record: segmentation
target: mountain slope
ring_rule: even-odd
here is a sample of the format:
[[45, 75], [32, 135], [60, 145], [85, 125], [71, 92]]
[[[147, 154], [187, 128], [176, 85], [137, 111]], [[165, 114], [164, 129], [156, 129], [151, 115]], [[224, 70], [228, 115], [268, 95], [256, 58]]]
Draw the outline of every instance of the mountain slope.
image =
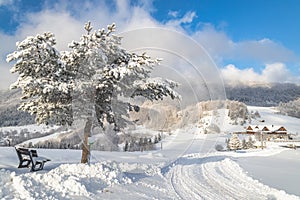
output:
[[9, 126], [20, 126], [25, 125], [32, 124], [36, 121], [34, 121], [34, 117], [27, 113], [22, 111], [20, 111], [17, 109], [20, 104], [21, 100], [20, 101], [21, 95], [21, 91], [19, 90], [9, 90], [5, 91], [0, 91], [0, 127]]
[[282, 84], [276, 83], [278, 84], [258, 85], [248, 86], [244, 85], [236, 86], [226, 86], [226, 94], [228, 99], [242, 102], [248, 105], [257, 106], [277, 106], [281, 102], [285, 103], [291, 101], [295, 100], [300, 97], [300, 85], [291, 84], [285, 83], [287, 84]]

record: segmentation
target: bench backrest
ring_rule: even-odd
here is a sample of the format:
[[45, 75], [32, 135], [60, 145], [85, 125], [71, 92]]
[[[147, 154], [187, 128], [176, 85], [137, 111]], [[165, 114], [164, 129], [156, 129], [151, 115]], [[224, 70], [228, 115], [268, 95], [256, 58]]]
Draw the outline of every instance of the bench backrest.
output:
[[23, 155], [25, 155], [31, 157], [31, 156], [34, 157], [38, 157], [37, 152], [36, 150], [31, 150], [26, 148], [22, 148], [18, 147], [20, 148], [16, 148], [17, 153], [19, 157], [20, 159], [20, 157], [23, 158], [22, 154]]
[[16, 151], [21, 154], [28, 155], [30, 155], [30, 153], [29, 149], [23, 148], [16, 148]]
[[35, 150], [30, 150], [31, 152], [32, 157], [38, 157], [37, 151]]

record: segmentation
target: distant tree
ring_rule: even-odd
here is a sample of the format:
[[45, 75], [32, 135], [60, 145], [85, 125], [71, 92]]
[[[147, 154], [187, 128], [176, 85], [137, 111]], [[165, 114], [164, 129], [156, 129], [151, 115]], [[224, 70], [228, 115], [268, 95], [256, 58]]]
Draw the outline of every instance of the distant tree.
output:
[[126, 140], [125, 142], [124, 151], [128, 151], [129, 145], [128, 141]]
[[248, 110], [246, 105], [243, 103], [235, 101], [228, 101], [227, 100], [226, 105], [227, 103], [226, 108], [228, 108], [228, 117], [232, 120], [234, 125], [239, 125], [237, 124], [243, 125], [246, 121], [246, 120], [250, 118]]
[[278, 107], [277, 108], [281, 114], [282, 114], [298, 118], [300, 118], [300, 98], [299, 98], [296, 100], [285, 103], [280, 103]]
[[232, 137], [229, 139], [228, 144], [228, 148], [231, 150], [235, 150], [239, 149], [241, 143], [239, 139], [237, 134], [232, 134]]
[[258, 111], [256, 110], [254, 114], [255, 118], [260, 118], [261, 117]]
[[246, 147], [249, 148], [253, 148], [254, 146], [255, 141], [253, 140], [251, 136], [247, 139], [249, 140], [246, 142]]
[[134, 145], [135, 141], [133, 140], [131, 140], [129, 144], [129, 150], [127, 151], [134, 151], [134, 149], [135, 143]]
[[145, 142], [144, 144], [144, 139], [142, 137], [139, 139], [139, 143], [138, 143], [140, 151], [143, 152], [144, 150]]
[[46, 33], [39, 35], [27, 37], [24, 41], [17, 43], [17, 51], [7, 56], [7, 61], [17, 61], [11, 70], [12, 73], [19, 73], [19, 77], [16, 83], [12, 84], [12, 88], [21, 88], [23, 93], [22, 99], [24, 100], [19, 109], [36, 116], [36, 123], [54, 123], [62, 125], [72, 125], [75, 119], [81, 119], [85, 121], [84, 134], [84, 138], [82, 148], [82, 163], [87, 163], [89, 157], [88, 138], [90, 135], [92, 127], [97, 123], [104, 129], [106, 124], [113, 124], [116, 131], [124, 128], [129, 122], [129, 111], [133, 108], [137, 111], [137, 107], [124, 100], [140, 96], [150, 100], [160, 100], [169, 95], [172, 99], [180, 97], [173, 89], [178, 85], [175, 82], [158, 78], [150, 78], [150, 74], [155, 66], [159, 63], [160, 59], [152, 59], [144, 53], [140, 55], [133, 53], [127, 51], [121, 47], [121, 37], [114, 35], [116, 26], [113, 24], [108, 26], [107, 30], [104, 29], [93, 31], [90, 22], [85, 25], [86, 33], [81, 37], [79, 41], [74, 41], [69, 45], [70, 51], [59, 52], [55, 47], [56, 41], [53, 33]]
[[241, 145], [242, 150], [243, 149], [247, 149], [248, 148], [246, 142], [245, 138], [244, 140], [243, 138]]

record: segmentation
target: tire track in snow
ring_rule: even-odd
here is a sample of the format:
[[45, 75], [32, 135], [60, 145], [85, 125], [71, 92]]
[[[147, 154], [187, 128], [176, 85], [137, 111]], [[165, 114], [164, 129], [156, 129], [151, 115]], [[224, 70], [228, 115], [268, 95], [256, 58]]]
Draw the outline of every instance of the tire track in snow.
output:
[[194, 158], [195, 163], [189, 163], [179, 162], [171, 168], [166, 175], [179, 199], [259, 199], [295, 199], [299, 200], [300, 198], [292, 195], [287, 194], [283, 191], [280, 191], [263, 184], [256, 180], [255, 180], [248, 176], [238, 164], [228, 158], [219, 161], [213, 158], [202, 159], [202, 163], [198, 164], [201, 158]]
[[200, 173], [193, 171], [199, 168], [194, 165], [182, 166], [184, 165], [177, 165], [172, 169], [171, 174], [171, 184], [175, 192], [180, 199], [212, 199], [214, 195], [210, 192], [211, 190], [210, 185], [197, 181], [203, 179], [203, 177], [191, 178], [193, 176], [197, 175], [197, 176], [201, 175]]

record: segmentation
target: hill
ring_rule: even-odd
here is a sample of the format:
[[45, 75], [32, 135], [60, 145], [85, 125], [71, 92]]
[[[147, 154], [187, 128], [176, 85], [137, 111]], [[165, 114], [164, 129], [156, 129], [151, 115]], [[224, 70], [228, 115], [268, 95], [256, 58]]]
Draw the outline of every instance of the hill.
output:
[[21, 91], [19, 90], [9, 90], [1, 91], [0, 89], [0, 127], [9, 126], [20, 126], [24, 125], [33, 124], [34, 122], [34, 117], [27, 113], [22, 111], [19, 111], [17, 108], [19, 107], [21, 100], [20, 101], [21, 95]]
[[295, 84], [286, 83], [284, 84], [277, 83], [275, 84], [271, 84], [263, 85], [259, 84], [250, 86], [243, 85], [235, 86], [225, 86], [226, 94], [228, 99], [242, 102], [248, 105], [257, 106], [278, 106], [280, 102], [285, 103], [300, 98], [300, 86]]

